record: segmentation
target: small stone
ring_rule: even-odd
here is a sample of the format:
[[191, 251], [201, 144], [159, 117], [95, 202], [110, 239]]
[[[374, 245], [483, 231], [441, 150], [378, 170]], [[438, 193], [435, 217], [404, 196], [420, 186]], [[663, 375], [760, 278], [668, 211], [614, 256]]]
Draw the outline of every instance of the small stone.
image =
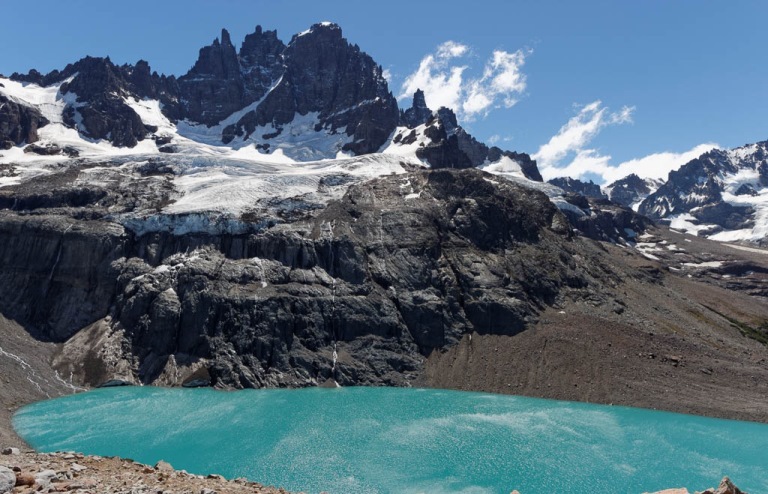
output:
[[35, 477], [30, 474], [20, 473], [16, 473], [16, 486], [33, 486], [35, 483]]
[[58, 480], [58, 474], [53, 470], [44, 470], [34, 475], [36, 483], [41, 485], [44, 490], [50, 488], [51, 484], [54, 480]]
[[77, 463], [73, 463], [70, 467], [71, 470], [75, 472], [80, 472], [87, 469], [88, 468]]
[[20, 455], [21, 453], [19, 449], [14, 447], [3, 448], [2, 453], [4, 455]]
[[0, 494], [4, 494], [12, 491], [16, 484], [16, 476], [13, 471], [4, 466], [0, 466]]
[[171, 464], [165, 461], [161, 460], [155, 464], [155, 470], [162, 471], [173, 471], [174, 469]]
[[690, 494], [688, 490], [685, 488], [675, 488], [671, 489], [667, 489], [660, 491], [655, 492], [649, 494]]
[[70, 484], [70, 486], [73, 490], [82, 489], [94, 489], [97, 485], [97, 481], [90, 479], [79, 481], [79, 482]]
[[201, 494], [217, 494], [217, 491], [207, 488], [203, 488], [200, 493]]
[[218, 474], [210, 474], [206, 477], [209, 479], [224, 480], [226, 479], [222, 476]]
[[58, 484], [53, 488], [54, 492], [66, 492], [72, 490], [70, 484], [68, 483], [62, 483]]

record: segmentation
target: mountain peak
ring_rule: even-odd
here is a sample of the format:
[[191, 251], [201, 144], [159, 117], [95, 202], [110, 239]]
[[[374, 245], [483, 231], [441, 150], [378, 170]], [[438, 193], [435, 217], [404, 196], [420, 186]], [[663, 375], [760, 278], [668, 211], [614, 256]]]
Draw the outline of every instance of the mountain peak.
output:
[[224, 28], [222, 28], [221, 33], [221, 44], [225, 46], [233, 46], [231, 40], [229, 32]]
[[290, 45], [307, 36], [328, 36], [339, 39], [342, 39], [342, 31], [339, 25], [325, 20], [324, 22], [316, 23], [306, 30], [293, 36], [289, 44]]
[[417, 89], [413, 97], [413, 102], [411, 107], [401, 112], [400, 120], [402, 125], [410, 128], [414, 128], [427, 122], [432, 117], [433, 113], [431, 109], [427, 106], [424, 93], [421, 89]]

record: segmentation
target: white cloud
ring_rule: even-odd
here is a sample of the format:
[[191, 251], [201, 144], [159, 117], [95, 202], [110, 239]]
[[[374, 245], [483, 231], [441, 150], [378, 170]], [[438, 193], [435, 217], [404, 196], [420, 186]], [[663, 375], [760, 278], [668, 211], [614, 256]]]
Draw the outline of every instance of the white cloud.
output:
[[613, 113], [609, 112], [607, 107], [602, 106], [602, 102], [598, 100], [582, 107], [546, 144], [542, 145], [533, 156], [537, 161], [540, 170], [546, 179], [565, 175], [564, 167], [560, 166], [561, 161], [570, 155], [575, 155], [572, 163], [568, 166], [575, 170], [580, 170], [590, 165], [597, 166], [598, 162], [607, 161], [596, 150], [584, 148], [605, 126], [622, 124], [632, 122], [632, 115], [634, 107], [623, 107], [619, 112]]
[[517, 96], [526, 90], [526, 77], [521, 70], [526, 58], [531, 52], [521, 50], [511, 53], [501, 50], [495, 50], [485, 65], [481, 76], [476, 78], [464, 78], [470, 66], [459, 64], [459, 60], [471, 53], [468, 46], [452, 41], [447, 41], [439, 46], [434, 54], [428, 55], [422, 59], [418, 69], [407, 77], [402, 85], [399, 99], [410, 98], [417, 89], [423, 89], [428, 107], [435, 109], [443, 106], [453, 109], [461, 119], [470, 120], [481, 114], [485, 115], [493, 109], [503, 107], [509, 108], [518, 102]]
[[541, 171], [545, 180], [561, 176], [584, 179], [588, 175], [592, 178], [596, 175], [606, 185], [633, 173], [642, 178], [666, 179], [670, 171], [676, 170], [688, 162], [706, 152], [719, 147], [716, 143], [707, 143], [698, 145], [687, 151], [679, 152], [661, 152], [626, 161], [616, 165], [611, 165], [611, 156], [601, 154], [593, 149], [580, 150], [569, 164], [561, 167], [551, 167]]
[[498, 134], [494, 134], [487, 138], [486, 142], [491, 145], [496, 145], [501, 142], [509, 142], [513, 141], [513, 137], [512, 135], [508, 135], [502, 136]]
[[[617, 112], [611, 112], [598, 100], [582, 107], [556, 134], [533, 155], [545, 180], [560, 176], [567, 176], [577, 178], [595, 177], [607, 184], [633, 173], [643, 178], [666, 178], [670, 171], [676, 170], [689, 161], [718, 146], [713, 143], [705, 143], [683, 152], [661, 152], [623, 162], [617, 165], [610, 164], [612, 157], [588, 146], [592, 139], [606, 126], [623, 124], [632, 122], [634, 107], [624, 107]], [[569, 157], [569, 162], [562, 164]]]
[[389, 83], [387, 84], [391, 84], [392, 80], [392, 74], [390, 70], [391, 69], [384, 69], [382, 72], [382, 77]]
[[447, 41], [440, 45], [437, 52], [438, 57], [445, 59], [460, 57], [464, 55], [468, 52], [469, 48], [465, 45], [460, 44], [453, 41]]
[[717, 143], [705, 143], [696, 146], [690, 150], [678, 153], [672, 152], [664, 152], [656, 153], [640, 158], [630, 160], [622, 163], [617, 166], [606, 169], [602, 175], [606, 183], [610, 183], [628, 175], [634, 173], [643, 178], [666, 179], [670, 171], [676, 170], [686, 163], [711, 150], [720, 147]]

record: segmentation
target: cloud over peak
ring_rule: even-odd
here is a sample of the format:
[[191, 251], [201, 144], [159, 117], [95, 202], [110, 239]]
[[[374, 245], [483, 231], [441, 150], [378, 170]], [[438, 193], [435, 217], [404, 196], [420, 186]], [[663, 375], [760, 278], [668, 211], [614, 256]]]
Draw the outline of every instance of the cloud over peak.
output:
[[452, 109], [457, 112], [460, 118], [470, 120], [487, 113], [496, 108], [509, 108], [518, 102], [518, 96], [526, 90], [526, 78], [521, 69], [531, 51], [518, 50], [512, 53], [501, 50], [495, 50], [485, 64], [480, 77], [465, 77], [465, 73], [472, 67], [461, 63], [471, 52], [468, 46], [452, 41], [448, 41], [437, 47], [435, 53], [425, 56], [421, 61], [417, 70], [405, 78], [398, 99], [410, 98], [417, 89], [423, 89], [428, 107], [435, 109], [444, 106]]
[[623, 107], [619, 112], [609, 112], [608, 108], [603, 106], [599, 99], [580, 108], [577, 114], [570, 119], [559, 130], [547, 143], [542, 145], [533, 156], [537, 161], [541, 171], [552, 177], [562, 175], [560, 165], [563, 159], [571, 155], [575, 156], [570, 166], [578, 162], [578, 170], [589, 163], [593, 165], [603, 158], [595, 149], [586, 149], [587, 144], [606, 126], [631, 123], [634, 107]]
[[608, 126], [631, 123], [635, 108], [626, 106], [614, 113], [597, 100], [578, 109], [577, 114], [561, 127], [557, 133], [533, 155], [545, 180], [561, 176], [568, 176], [574, 178], [599, 177], [607, 184], [633, 173], [643, 178], [666, 178], [670, 171], [676, 170], [689, 161], [718, 146], [713, 143], [700, 144], [687, 151], [681, 152], [662, 152], [626, 161], [617, 165], [611, 164], [611, 156], [590, 147], [590, 143], [602, 129]]

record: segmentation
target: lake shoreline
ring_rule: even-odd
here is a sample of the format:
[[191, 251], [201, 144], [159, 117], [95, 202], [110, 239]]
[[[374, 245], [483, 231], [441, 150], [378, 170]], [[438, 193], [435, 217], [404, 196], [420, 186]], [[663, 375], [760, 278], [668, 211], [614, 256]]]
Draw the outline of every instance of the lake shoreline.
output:
[[[60, 492], [112, 492], [116, 494], [127, 494], [135, 492], [134, 488], [139, 484], [151, 493], [153, 488], [162, 492], [169, 488], [184, 489], [194, 492], [225, 494], [291, 494], [286, 490], [263, 485], [243, 479], [228, 480], [217, 474], [195, 475], [173, 469], [167, 462], [160, 462], [154, 466], [146, 465], [117, 457], [104, 457], [74, 453], [37, 453], [33, 451], [22, 451], [0, 456], [0, 466], [4, 466], [13, 472], [17, 480], [17, 488], [12, 492], [33, 492], [37, 486], [53, 488]], [[710, 488], [700, 494], [746, 494], [736, 488], [726, 476], [717, 488]], [[673, 488], [672, 492], [668, 490], [647, 494], [690, 494], [685, 488]], [[513, 494], [523, 494], [514, 489]]]
[[[30, 407], [14, 418], [20, 433], [43, 451], [83, 451], [89, 454], [115, 455], [151, 465], [162, 459], [196, 474], [220, 473], [228, 478], [243, 477], [294, 490], [341, 492], [399, 492], [408, 486], [425, 492], [475, 489], [479, 492], [536, 492], [540, 487], [554, 493], [567, 483], [572, 493], [591, 492], [595, 485], [614, 486], [625, 492], [653, 491], [676, 485], [689, 485], [701, 491], [726, 474], [753, 491], [762, 492], [768, 472], [759, 460], [768, 440], [766, 424], [735, 422], [629, 408], [486, 394], [424, 389], [370, 388], [244, 390], [239, 393], [224, 393], [210, 389], [187, 390], [152, 387], [125, 387], [104, 389]], [[709, 468], [691, 471], [690, 465], [706, 460]], [[710, 442], [717, 437], [717, 449]]]
[[285, 489], [266, 486], [244, 479], [229, 480], [217, 474], [196, 475], [180, 470], [175, 470], [168, 462], [159, 462], [155, 466], [145, 465], [132, 460], [115, 457], [105, 457], [75, 453], [38, 453], [31, 451], [25, 451], [0, 456], [0, 466], [5, 466], [16, 473], [17, 484], [23, 482], [14, 492], [26, 492], [38, 485], [44, 492], [51, 488], [59, 492], [88, 492], [135, 493], [137, 488], [145, 489], [139, 492], [163, 492], [167, 490], [175, 491], [227, 494], [290, 494]]

